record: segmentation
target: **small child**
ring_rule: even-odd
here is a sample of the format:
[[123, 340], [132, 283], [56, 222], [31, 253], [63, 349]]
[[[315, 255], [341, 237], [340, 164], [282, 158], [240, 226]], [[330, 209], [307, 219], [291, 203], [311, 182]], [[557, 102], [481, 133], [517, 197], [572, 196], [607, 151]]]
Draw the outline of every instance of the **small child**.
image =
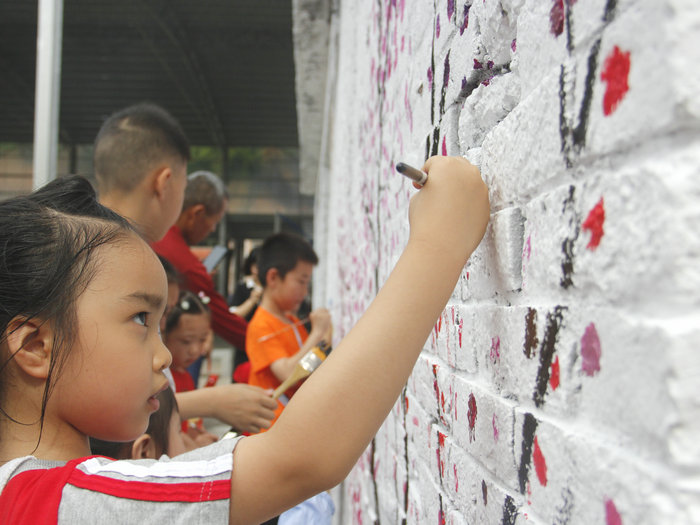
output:
[[[175, 384], [175, 391], [179, 393], [191, 391], [197, 388], [194, 381], [187, 369], [192, 363], [209, 352], [212, 344], [211, 318], [208, 308], [200, 298], [188, 291], [182, 291], [177, 301], [166, 319], [163, 340], [172, 356], [172, 363], [170, 368]], [[218, 438], [206, 431], [201, 418], [193, 418], [182, 422], [182, 429], [194, 442], [198, 446], [203, 446], [215, 442]]]
[[[273, 428], [264, 433], [240, 439], [223, 440], [170, 461], [116, 460], [91, 456], [88, 436], [111, 441], [132, 441], [144, 432], [159, 404], [156, 396], [169, 386], [163, 372], [172, 359], [161, 340], [158, 325], [166, 304], [167, 282], [163, 268], [151, 249], [124, 219], [100, 207], [91, 217], [55, 209], [28, 196], [0, 202], [0, 377], [0, 523], [94, 523], [97, 516], [104, 521], [202, 523], [252, 524], [261, 522], [341, 482], [371, 440], [400, 393], [467, 260], [484, 235], [489, 216], [488, 192], [477, 169], [462, 158], [433, 157], [422, 166], [430, 178], [412, 199], [409, 210], [410, 235], [402, 256], [367, 311], [321, 366], [296, 393]], [[87, 190], [67, 195], [67, 201], [96, 201]]]
[[[309, 243], [298, 235], [287, 233], [278, 233], [267, 238], [262, 244], [258, 257], [259, 279], [263, 288], [262, 300], [249, 324], [246, 336], [246, 349], [251, 366], [248, 384], [275, 389], [291, 375], [301, 358], [310, 350], [324, 341], [330, 344], [332, 326], [329, 312], [325, 309], [317, 309], [310, 313], [311, 330], [309, 334], [300, 320], [294, 314], [307, 296], [314, 266], [318, 263], [318, 257]], [[282, 412], [287, 399], [282, 397], [275, 412], [274, 423]], [[285, 393], [290, 399], [298, 387], [294, 386]]]
[[163, 454], [172, 457], [182, 454], [187, 450], [181, 430], [181, 420], [175, 396], [171, 388], [167, 388], [155, 397], [160, 403], [159, 409], [151, 415], [147, 431], [132, 442], [120, 442], [104, 441], [92, 438], [90, 442], [92, 453], [115, 459], [159, 459]]

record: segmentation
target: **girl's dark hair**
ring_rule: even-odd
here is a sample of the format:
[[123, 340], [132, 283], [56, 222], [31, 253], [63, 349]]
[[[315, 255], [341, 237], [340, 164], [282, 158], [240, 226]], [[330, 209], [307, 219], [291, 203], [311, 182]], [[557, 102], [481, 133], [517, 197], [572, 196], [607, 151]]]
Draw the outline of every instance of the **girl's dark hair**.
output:
[[176, 328], [182, 315], [187, 314], [195, 315], [202, 314], [206, 314], [210, 315], [209, 307], [204, 304], [209, 302], [209, 297], [202, 295], [198, 296], [188, 291], [181, 291], [177, 303], [170, 312], [167, 318], [165, 326], [165, 335]]
[[243, 275], [252, 275], [252, 269], [253, 265], [257, 265], [259, 257], [260, 251], [260, 247], [257, 246], [251, 250], [246, 258], [244, 262], [243, 269]]
[[171, 262], [163, 256], [156, 254], [163, 267], [165, 271], [168, 284], [178, 284], [180, 287], [183, 283], [183, 279], [182, 276]]
[[[168, 388], [156, 396], [160, 403], [159, 409], [151, 415], [148, 427], [145, 433], [150, 435], [155, 444], [156, 458], [168, 453], [169, 445], [169, 429], [171, 418], [174, 412], [179, 413], [177, 402], [172, 388]], [[90, 438], [91, 453], [115, 459], [129, 459], [131, 455], [131, 447], [134, 441], [126, 442], [117, 442], [105, 441], [94, 438]]]
[[[126, 220], [98, 203], [93, 189], [87, 180], [77, 177], [56, 180], [32, 194], [13, 198], [0, 203], [0, 343], [4, 343], [9, 335], [10, 323], [18, 318], [21, 322], [13, 331], [32, 320], [41, 323], [51, 320], [54, 334], [49, 370], [42, 401], [40, 423], [42, 430], [47, 401], [76, 336], [77, 325], [76, 302], [95, 274], [96, 266], [95, 255], [101, 246], [121, 241], [134, 231]], [[35, 423], [17, 421], [6, 411], [4, 389], [7, 384], [7, 367], [15, 354], [0, 355], [0, 414], [15, 423], [26, 424]]]

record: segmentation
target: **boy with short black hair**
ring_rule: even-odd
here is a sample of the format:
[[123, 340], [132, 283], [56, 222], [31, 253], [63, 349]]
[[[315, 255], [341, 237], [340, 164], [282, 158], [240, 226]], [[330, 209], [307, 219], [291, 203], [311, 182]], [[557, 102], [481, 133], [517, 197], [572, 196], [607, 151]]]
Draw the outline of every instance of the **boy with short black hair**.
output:
[[[311, 331], [307, 331], [295, 314], [308, 292], [314, 266], [318, 263], [318, 257], [309, 243], [300, 236], [288, 233], [278, 233], [266, 239], [260, 249], [258, 265], [260, 281], [263, 287], [262, 300], [249, 324], [246, 339], [246, 349], [251, 365], [249, 384], [267, 388], [276, 388], [291, 375], [300, 359], [311, 349], [323, 341], [330, 342], [332, 326], [329, 312], [324, 308], [313, 310], [309, 316]], [[273, 424], [284, 408], [283, 401], [278, 404]], [[286, 392], [288, 398], [297, 390], [294, 386]]]

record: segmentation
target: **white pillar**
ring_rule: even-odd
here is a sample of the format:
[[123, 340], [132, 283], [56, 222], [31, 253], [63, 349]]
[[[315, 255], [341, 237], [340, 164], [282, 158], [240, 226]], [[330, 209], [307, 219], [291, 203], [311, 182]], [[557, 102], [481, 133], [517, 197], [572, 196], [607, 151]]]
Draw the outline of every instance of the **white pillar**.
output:
[[38, 9], [37, 51], [36, 66], [34, 134], [33, 163], [33, 184], [34, 190], [56, 177], [56, 171], [58, 148], [58, 125], [60, 93], [63, 5], [63, 0], [39, 0]]

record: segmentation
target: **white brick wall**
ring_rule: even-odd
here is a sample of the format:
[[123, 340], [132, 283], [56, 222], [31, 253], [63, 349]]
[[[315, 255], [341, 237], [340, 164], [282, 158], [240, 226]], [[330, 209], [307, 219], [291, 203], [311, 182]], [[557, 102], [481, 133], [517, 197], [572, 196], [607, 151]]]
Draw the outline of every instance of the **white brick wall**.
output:
[[323, 258], [314, 285], [314, 303], [330, 307], [339, 338], [352, 327], [386, 278], [407, 239], [407, 204], [415, 190], [392, 167], [399, 160], [419, 166], [429, 154], [463, 155], [479, 165], [490, 188], [492, 216], [485, 238], [465, 269], [395, 408], [336, 496], [339, 524], [700, 524], [700, 140], [700, 4], [692, 0], [359, 0], [341, 3], [331, 22], [339, 37], [333, 63], [317, 199], [315, 244]]

